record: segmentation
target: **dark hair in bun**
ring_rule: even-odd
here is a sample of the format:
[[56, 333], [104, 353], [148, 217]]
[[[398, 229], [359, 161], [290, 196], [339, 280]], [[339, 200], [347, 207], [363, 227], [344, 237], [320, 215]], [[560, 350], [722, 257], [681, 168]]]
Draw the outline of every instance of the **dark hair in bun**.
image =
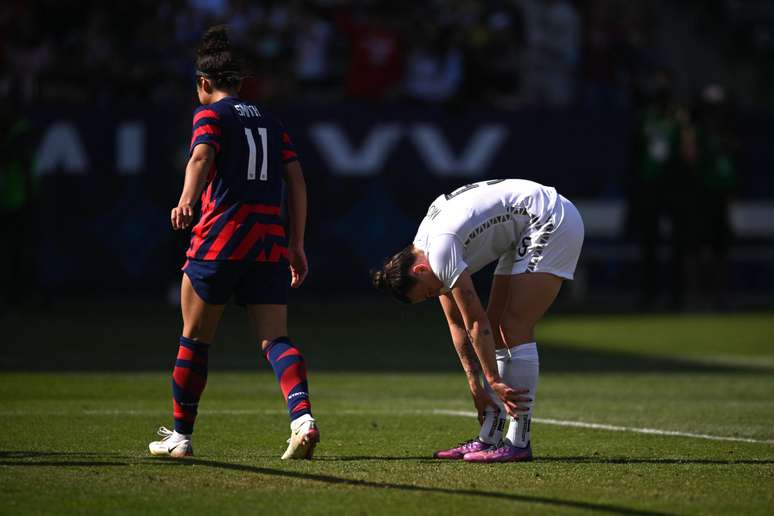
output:
[[376, 269], [371, 271], [371, 279], [374, 287], [393, 296], [395, 298], [405, 303], [411, 302], [407, 296], [408, 291], [417, 284], [418, 280], [410, 274], [410, 268], [414, 264], [416, 257], [413, 252], [413, 245], [410, 245], [405, 248], [384, 262], [382, 269]]
[[216, 89], [235, 88], [243, 78], [243, 61], [238, 50], [234, 45], [230, 37], [228, 25], [218, 25], [209, 28], [204, 34], [196, 53], [196, 61], [197, 73], [210, 79]]

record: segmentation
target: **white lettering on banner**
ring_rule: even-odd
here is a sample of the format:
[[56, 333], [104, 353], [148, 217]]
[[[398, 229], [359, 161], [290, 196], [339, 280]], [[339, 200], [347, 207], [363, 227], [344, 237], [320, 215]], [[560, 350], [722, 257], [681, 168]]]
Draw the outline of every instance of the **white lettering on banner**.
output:
[[117, 129], [116, 136], [116, 149], [117, 155], [116, 164], [119, 175], [136, 175], [141, 173], [145, 166], [145, 128], [144, 124], [137, 122], [122, 123]]
[[453, 177], [474, 177], [479, 176], [486, 171], [499, 148], [508, 136], [507, 128], [501, 125], [490, 125], [479, 128], [473, 134], [466, 148], [457, 159], [437, 126], [423, 124], [413, 126], [410, 131], [410, 136], [422, 158], [431, 171], [440, 176]]
[[367, 134], [363, 143], [359, 149], [355, 149], [339, 126], [332, 124], [315, 124], [310, 129], [310, 138], [316, 145], [321, 155], [336, 175], [365, 177], [377, 175], [383, 168], [388, 154], [397, 143], [401, 136], [402, 132], [399, 126], [394, 124], [377, 125]]
[[[436, 175], [446, 177], [479, 177], [489, 166], [508, 135], [507, 127], [500, 125], [486, 125], [473, 132], [471, 138], [462, 153], [456, 156], [438, 127], [427, 124], [418, 124], [410, 127], [408, 135], [428, 169]], [[310, 127], [310, 137], [317, 147], [321, 155], [334, 175], [367, 177], [376, 175], [383, 170], [390, 154], [406, 131], [396, 124], [377, 125], [369, 131], [360, 148], [354, 148], [342, 128], [333, 124], [318, 124]]]
[[85, 174], [88, 167], [88, 158], [85, 152], [78, 131], [72, 123], [58, 121], [51, 124], [45, 132], [35, 157], [35, 167], [34, 171], [36, 175], [44, 175], [59, 170], [71, 175]]

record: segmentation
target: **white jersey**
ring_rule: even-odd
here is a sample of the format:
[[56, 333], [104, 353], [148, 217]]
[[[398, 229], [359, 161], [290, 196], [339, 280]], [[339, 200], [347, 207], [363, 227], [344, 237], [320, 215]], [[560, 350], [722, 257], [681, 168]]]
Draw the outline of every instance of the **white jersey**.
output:
[[441, 195], [434, 200], [420, 226], [413, 242], [414, 246], [426, 253], [431, 269], [444, 285], [444, 291], [451, 289], [461, 273], [466, 270], [472, 274], [509, 252], [514, 251], [522, 235], [528, 230], [558, 224], [561, 220], [561, 214], [557, 217], [557, 209], [562, 210], [562, 204], [555, 189], [531, 181], [518, 179], [484, 181], [466, 185], [447, 195]]

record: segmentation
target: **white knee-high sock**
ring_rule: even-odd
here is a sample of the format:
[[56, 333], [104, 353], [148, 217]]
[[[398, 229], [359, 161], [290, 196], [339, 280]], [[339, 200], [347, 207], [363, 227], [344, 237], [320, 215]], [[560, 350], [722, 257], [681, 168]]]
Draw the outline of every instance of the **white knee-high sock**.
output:
[[539, 374], [539, 358], [536, 343], [532, 342], [512, 347], [507, 350], [497, 350], [499, 364], [500, 356], [504, 356], [505, 364], [504, 371], [501, 375], [506, 384], [514, 388], [529, 388], [528, 396], [533, 402], [522, 404], [530, 410], [521, 412], [518, 417], [511, 417], [506, 439], [513, 445], [519, 447], [527, 447], [530, 442], [530, 431], [532, 415], [535, 401]]
[[[491, 388], [482, 373], [482, 382], [494, 405], [487, 408], [479, 436], [480, 441], [490, 444], [499, 444], [502, 439], [507, 413], [502, 402], [496, 394]], [[502, 377], [504, 373], [507, 362], [507, 354], [502, 358], [498, 356], [497, 361], [498, 373]]]
[[[492, 390], [485, 378], [483, 378], [483, 385], [493, 401], [494, 405], [486, 408], [484, 421], [481, 427], [479, 435], [479, 440], [485, 443], [496, 445], [502, 440], [502, 436], [505, 424], [506, 413], [502, 402]], [[498, 371], [500, 368], [500, 364], [498, 360]]]

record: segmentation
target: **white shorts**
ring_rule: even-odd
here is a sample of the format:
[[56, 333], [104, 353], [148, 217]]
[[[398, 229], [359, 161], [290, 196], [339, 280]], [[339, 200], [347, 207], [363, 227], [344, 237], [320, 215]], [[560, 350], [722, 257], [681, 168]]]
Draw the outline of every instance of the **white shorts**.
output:
[[527, 227], [518, 240], [499, 260], [494, 275], [513, 275], [531, 272], [544, 272], [549, 273], [572, 281], [580, 254], [584, 238], [584, 227], [582, 219], [576, 207], [566, 198], [559, 196], [555, 212], [548, 219]]

